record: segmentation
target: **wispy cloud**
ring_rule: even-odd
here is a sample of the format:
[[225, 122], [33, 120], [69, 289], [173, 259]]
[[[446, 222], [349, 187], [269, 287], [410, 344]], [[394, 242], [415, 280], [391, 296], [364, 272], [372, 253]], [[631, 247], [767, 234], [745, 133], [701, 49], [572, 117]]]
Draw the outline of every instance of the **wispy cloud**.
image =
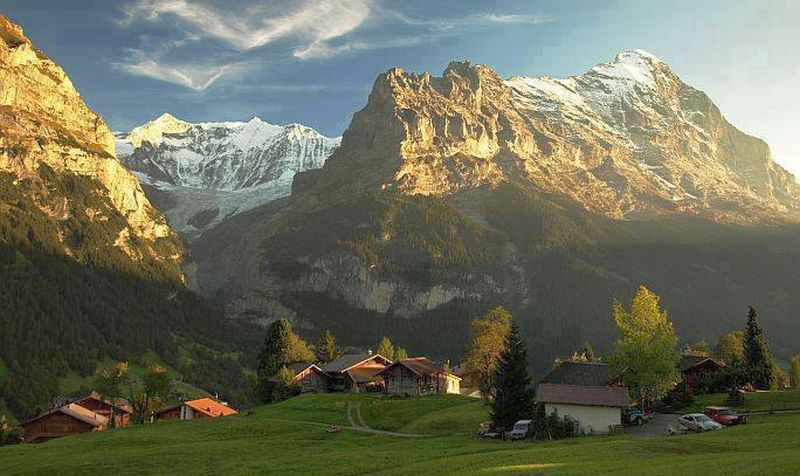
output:
[[268, 2], [244, 0], [245, 4], [213, 3], [209, 0], [132, 0], [122, 8], [123, 16], [116, 21], [119, 26], [126, 29], [161, 30], [169, 39], [154, 39], [144, 34], [140, 45], [126, 50], [125, 58], [113, 65], [118, 69], [130, 73], [176, 84], [197, 91], [205, 91], [223, 78], [232, 79], [248, 70], [241, 65], [261, 53], [259, 62], [263, 65], [266, 61], [260, 48], [287, 47], [288, 51], [274, 53], [271, 57], [305, 60], [333, 57], [358, 51], [412, 46], [445, 37], [466, 34], [472, 29], [498, 25], [543, 23], [552, 19], [536, 15], [503, 14], [492, 12], [472, 14], [456, 18], [422, 19], [411, 17], [389, 7], [380, 0], [279, 0]]

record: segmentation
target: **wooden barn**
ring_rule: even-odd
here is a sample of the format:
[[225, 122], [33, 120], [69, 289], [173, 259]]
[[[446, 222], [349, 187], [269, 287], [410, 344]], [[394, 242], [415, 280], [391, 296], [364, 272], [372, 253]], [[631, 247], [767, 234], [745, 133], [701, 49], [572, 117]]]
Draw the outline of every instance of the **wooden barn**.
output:
[[329, 389], [333, 391], [349, 391], [353, 392], [370, 391], [380, 391], [383, 387], [383, 379], [380, 373], [393, 362], [378, 354], [364, 353], [358, 354], [347, 354], [325, 365], [323, 370], [329, 377]]
[[290, 368], [295, 375], [293, 381], [301, 386], [301, 391], [306, 392], [324, 392], [328, 390], [330, 377], [320, 367], [314, 364], [302, 363], [293, 364]]
[[385, 383], [385, 393], [400, 396], [415, 396], [445, 394], [451, 393], [456, 394], [460, 393], [461, 378], [450, 372], [446, 371], [433, 361], [425, 357], [419, 357], [399, 360], [390, 365], [381, 373]]
[[691, 355], [686, 354], [681, 356], [678, 368], [681, 373], [681, 380], [680, 385], [685, 393], [695, 394], [699, 388], [699, 384], [701, 379], [720, 370], [725, 365], [707, 356]]
[[102, 431], [108, 424], [108, 418], [95, 412], [74, 403], [57, 407], [24, 423], [25, 435], [25, 442], [32, 443], [41, 443], [56, 438], [84, 433], [92, 431]]

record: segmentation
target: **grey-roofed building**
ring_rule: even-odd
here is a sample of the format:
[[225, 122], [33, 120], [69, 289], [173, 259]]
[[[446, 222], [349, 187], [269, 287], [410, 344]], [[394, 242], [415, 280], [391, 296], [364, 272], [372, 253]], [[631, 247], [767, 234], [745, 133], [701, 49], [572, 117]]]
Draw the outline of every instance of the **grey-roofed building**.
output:
[[454, 393], [460, 393], [460, 386], [461, 378], [445, 370], [435, 362], [425, 357], [418, 357], [396, 361], [382, 372], [385, 384], [385, 392], [392, 395], [415, 396]]
[[329, 376], [329, 389], [333, 391], [351, 391], [356, 392], [368, 390], [377, 390], [383, 388], [383, 380], [380, 374], [392, 361], [378, 354], [364, 353], [357, 354], [344, 354], [339, 358], [325, 365], [322, 370]]
[[622, 426], [622, 410], [630, 404], [630, 397], [628, 388], [620, 384], [620, 379], [614, 376], [606, 364], [587, 362], [563, 362], [540, 381], [537, 390], [537, 402], [544, 403], [547, 415], [556, 412], [560, 417], [568, 416], [577, 421], [581, 431], [587, 433], [609, 433], [611, 429]]

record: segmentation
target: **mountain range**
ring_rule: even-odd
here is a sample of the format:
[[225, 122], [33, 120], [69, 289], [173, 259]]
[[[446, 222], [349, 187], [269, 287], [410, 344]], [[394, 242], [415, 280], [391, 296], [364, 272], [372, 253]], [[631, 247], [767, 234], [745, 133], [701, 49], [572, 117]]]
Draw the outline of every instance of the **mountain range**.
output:
[[354, 345], [367, 345], [387, 333], [415, 352], [457, 359], [469, 339], [468, 319], [501, 302], [511, 309], [532, 346], [532, 361], [541, 372], [553, 358], [589, 340], [606, 349], [614, 339], [609, 310], [614, 297], [623, 298], [643, 283], [660, 293], [684, 339], [708, 338], [740, 326], [748, 303], [761, 305], [780, 354], [792, 346], [784, 331], [800, 332], [791, 310], [800, 304], [791, 291], [797, 283], [799, 188], [792, 175], [772, 161], [767, 144], [731, 126], [706, 94], [684, 83], [665, 63], [644, 51], [627, 51], [579, 76], [563, 79], [519, 77], [504, 79], [487, 66], [453, 61], [440, 77], [393, 68], [376, 79], [366, 106], [355, 114], [339, 146], [322, 168], [296, 174], [291, 196], [228, 219], [192, 242], [193, 278], [198, 290], [224, 307], [232, 319], [261, 323], [283, 316], [311, 334], [330, 327]]
[[303, 125], [277, 126], [262, 121], [190, 123], [167, 114], [115, 137], [98, 115], [89, 109], [63, 70], [29, 42], [21, 28], [0, 15], [0, 281], [0, 407], [7, 405], [19, 416], [33, 413], [58, 391], [58, 379], [73, 374], [89, 376], [97, 363], [110, 358], [130, 358], [152, 351], [179, 370], [229, 388], [244, 388], [241, 366], [251, 365], [264, 324], [285, 317], [307, 338], [330, 328], [342, 344], [369, 348], [384, 334], [413, 353], [458, 361], [470, 339], [469, 320], [500, 303], [509, 308], [527, 339], [534, 372], [544, 372], [556, 356], [569, 354], [588, 339], [602, 353], [616, 339], [609, 313], [613, 298], [625, 299], [642, 283], [661, 295], [682, 340], [714, 339], [719, 333], [742, 327], [748, 303], [758, 307], [778, 358], [794, 352], [800, 325], [794, 310], [800, 307], [800, 188], [793, 177], [771, 159], [768, 144], [733, 127], [705, 93], [689, 86], [656, 56], [635, 49], [571, 78], [502, 77], [487, 66], [453, 61], [439, 77], [393, 68], [377, 77], [364, 108], [355, 113], [342, 138], [328, 138]]
[[117, 134], [116, 153], [119, 160], [138, 176], [151, 198], [167, 216], [171, 225], [185, 237], [190, 238], [214, 226], [226, 218], [290, 194], [292, 179], [297, 172], [320, 168], [339, 144], [341, 138], [327, 138], [310, 128], [299, 124], [280, 126], [269, 124], [256, 117], [247, 122], [224, 122], [192, 124], [165, 114], [158, 118], [134, 129], [126, 134]]

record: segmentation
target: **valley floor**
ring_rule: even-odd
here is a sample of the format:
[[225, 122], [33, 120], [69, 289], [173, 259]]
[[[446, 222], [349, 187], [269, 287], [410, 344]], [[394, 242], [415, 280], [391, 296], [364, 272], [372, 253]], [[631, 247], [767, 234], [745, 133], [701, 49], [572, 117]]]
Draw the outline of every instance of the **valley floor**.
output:
[[[800, 466], [800, 413], [754, 416], [747, 425], [710, 433], [642, 439], [634, 439], [627, 435], [585, 437], [545, 443], [529, 441], [513, 443], [482, 440], [472, 435], [478, 423], [488, 417], [481, 401], [450, 396], [397, 400], [355, 395], [330, 394], [305, 396], [224, 419], [169, 422], [60, 439], [41, 445], [22, 445], [0, 448], [1, 474], [183, 474], [320, 474], [343, 475], [366, 474], [399, 475], [458, 474], [470, 475], [511, 474], [730, 474], [795, 474]], [[374, 429], [426, 435], [409, 438], [349, 430], [348, 409], [358, 406], [361, 417], [358, 421]], [[327, 427], [316, 422], [343, 426], [341, 433], [330, 433]]]

